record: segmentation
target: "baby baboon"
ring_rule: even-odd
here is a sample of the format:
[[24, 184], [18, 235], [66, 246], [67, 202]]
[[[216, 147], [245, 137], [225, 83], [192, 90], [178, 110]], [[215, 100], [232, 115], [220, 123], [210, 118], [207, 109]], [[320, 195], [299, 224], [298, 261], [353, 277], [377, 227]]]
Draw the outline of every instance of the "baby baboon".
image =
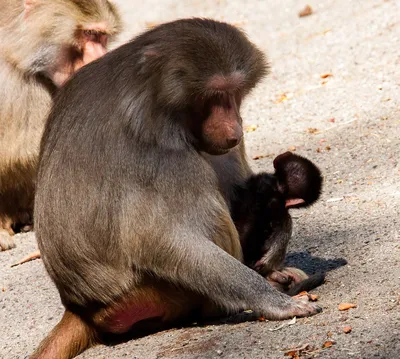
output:
[[312, 162], [305, 158], [294, 154], [289, 151], [275, 158], [274, 162], [275, 174], [262, 173], [251, 175], [244, 184], [237, 186], [231, 210], [233, 220], [238, 230], [243, 250], [244, 263], [265, 276], [279, 289], [290, 295], [294, 295], [301, 291], [313, 289], [324, 282], [324, 274], [315, 274], [309, 278], [301, 269], [291, 268], [283, 268], [288, 243], [291, 237], [292, 229], [292, 221], [288, 209], [293, 208], [307, 207], [316, 202], [320, 195], [323, 181], [319, 170]]

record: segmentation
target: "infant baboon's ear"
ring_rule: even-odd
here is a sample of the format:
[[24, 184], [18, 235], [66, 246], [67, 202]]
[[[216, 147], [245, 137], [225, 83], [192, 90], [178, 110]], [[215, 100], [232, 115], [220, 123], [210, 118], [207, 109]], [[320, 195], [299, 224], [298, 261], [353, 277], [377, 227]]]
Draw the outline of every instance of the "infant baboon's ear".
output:
[[319, 199], [322, 189], [323, 179], [320, 170], [309, 160], [303, 157], [289, 152], [277, 156], [274, 160], [275, 176], [277, 177], [280, 189], [287, 199], [287, 208], [293, 208], [306, 207], [311, 205]]

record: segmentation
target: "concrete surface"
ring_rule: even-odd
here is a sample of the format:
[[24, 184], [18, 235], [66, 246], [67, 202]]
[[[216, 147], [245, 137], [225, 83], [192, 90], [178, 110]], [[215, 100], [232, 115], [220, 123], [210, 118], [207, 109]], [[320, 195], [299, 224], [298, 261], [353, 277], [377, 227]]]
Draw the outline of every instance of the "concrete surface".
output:
[[[297, 320], [296, 324], [271, 332], [281, 323], [252, 321], [169, 330], [112, 347], [99, 346], [84, 353], [80, 358], [141, 358], [284, 358], [284, 350], [309, 344], [310, 354], [302, 354], [300, 358], [400, 358], [400, 239], [399, 229], [400, 183], [400, 2], [392, 0], [319, 0], [308, 1], [315, 11], [311, 16], [299, 18], [298, 13], [307, 3], [299, 0], [219, 1], [202, 0], [182, 1], [119, 1], [127, 26], [125, 40], [148, 26], [181, 17], [202, 16], [228, 21], [244, 28], [252, 40], [269, 55], [273, 73], [248, 99], [242, 112], [247, 125], [258, 125], [257, 130], [246, 134], [248, 153], [252, 165], [256, 170], [271, 169], [273, 155], [291, 149], [314, 160], [325, 173], [325, 188], [321, 201], [311, 209], [292, 211], [295, 221], [295, 234], [290, 247], [289, 261], [312, 272], [319, 269], [329, 270], [328, 282], [316, 291], [324, 312], [312, 318]], [[37, 247], [33, 234], [17, 235], [17, 249], [0, 254], [0, 359], [25, 358], [60, 318], [62, 309], [57, 292], [47, 276], [40, 259], [12, 269], [9, 265]], [[343, 312], [338, 311], [338, 304], [343, 302], [356, 303], [358, 308]], [[336, 341], [332, 348], [320, 349], [326, 340]], [[343, 333], [344, 326], [352, 326], [352, 333]], [[325, 74], [333, 74], [325, 79], [320, 78]], [[266, 156], [257, 160], [251, 159], [256, 156]]]

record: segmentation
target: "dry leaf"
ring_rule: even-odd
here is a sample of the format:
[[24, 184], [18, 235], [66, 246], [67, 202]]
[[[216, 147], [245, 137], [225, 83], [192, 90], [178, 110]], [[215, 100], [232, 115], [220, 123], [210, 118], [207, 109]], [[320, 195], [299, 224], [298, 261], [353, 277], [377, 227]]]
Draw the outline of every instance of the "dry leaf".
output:
[[316, 150], [317, 153], [320, 153], [321, 151], [320, 147], [319, 149], [318, 147]]
[[310, 301], [316, 301], [320, 298], [319, 297], [318, 295], [311, 294], [306, 291], [303, 291], [294, 296], [294, 298], [298, 298], [303, 296], [307, 296]]
[[295, 296], [293, 297], [297, 297], [308, 296], [308, 292], [307, 291], [303, 291], [299, 293]]
[[299, 355], [304, 351], [308, 351], [310, 348], [310, 344], [308, 343], [301, 346], [301, 347], [289, 349], [283, 354], [292, 358], [295, 359], [299, 358]]
[[250, 126], [245, 126], [244, 130], [246, 131], [244, 132], [250, 133], [248, 132], [253, 132], [259, 127], [256, 125], [248, 125]]
[[333, 341], [326, 341], [322, 346], [322, 348], [327, 348], [331, 347], [336, 343]]
[[286, 94], [281, 94], [283, 95], [280, 95], [279, 99], [275, 101], [276, 104], [279, 103], [283, 102], [287, 100], [288, 100], [288, 98]]
[[329, 78], [327, 77], [331, 77], [334, 75], [330, 73], [326, 73], [319, 76], [323, 79]]
[[251, 158], [254, 160], [258, 160], [264, 158], [273, 156], [273, 154], [268, 154], [264, 155], [256, 155]]
[[159, 25], [158, 23], [154, 22], [145, 22], [145, 24], [146, 28], [151, 29]]
[[356, 304], [350, 303], [340, 303], [338, 307], [339, 311], [344, 311], [352, 308], [356, 308], [357, 306]]
[[297, 356], [298, 358], [297, 352], [298, 351], [292, 350], [284, 353], [284, 356], [288, 356], [292, 358], [295, 358]]
[[328, 145], [324, 148], [328, 151], [332, 150], [330, 149], [332, 148]]
[[311, 134], [317, 134], [321, 132], [316, 128], [309, 128], [308, 127], [307, 132]]
[[285, 352], [284, 355], [292, 358], [293, 359], [300, 359], [299, 355], [298, 355], [297, 351], [292, 350], [292, 351]]
[[298, 13], [299, 18], [300, 17], [303, 17], [311, 15], [313, 12], [313, 11], [310, 5], [306, 5], [304, 9]]
[[333, 334], [330, 330], [327, 334], [328, 339], [329, 338], [333, 336]]
[[348, 334], [349, 333], [352, 331], [352, 327], [351, 326], [347, 326], [343, 328], [344, 333]]
[[294, 146], [290, 146], [288, 149], [288, 150], [293, 152], [296, 151], [296, 147]]

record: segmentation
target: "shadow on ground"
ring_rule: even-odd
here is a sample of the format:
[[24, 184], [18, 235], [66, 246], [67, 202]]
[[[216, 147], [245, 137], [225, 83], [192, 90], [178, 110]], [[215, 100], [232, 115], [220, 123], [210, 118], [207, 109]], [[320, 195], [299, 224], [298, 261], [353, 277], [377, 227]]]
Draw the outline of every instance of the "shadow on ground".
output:
[[348, 263], [346, 259], [342, 258], [325, 259], [317, 256], [313, 256], [308, 252], [303, 251], [299, 252], [295, 252], [289, 253], [286, 259], [286, 266], [296, 267], [302, 270], [308, 274], [313, 274], [319, 272], [328, 272], [344, 266]]

